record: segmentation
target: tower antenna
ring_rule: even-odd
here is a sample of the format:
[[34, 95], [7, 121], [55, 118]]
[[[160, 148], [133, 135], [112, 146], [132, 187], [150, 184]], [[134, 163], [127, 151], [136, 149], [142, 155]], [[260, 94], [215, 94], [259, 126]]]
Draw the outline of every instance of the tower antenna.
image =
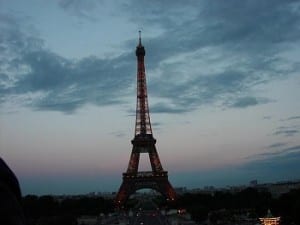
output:
[[139, 45], [141, 45], [141, 30], [139, 30]]

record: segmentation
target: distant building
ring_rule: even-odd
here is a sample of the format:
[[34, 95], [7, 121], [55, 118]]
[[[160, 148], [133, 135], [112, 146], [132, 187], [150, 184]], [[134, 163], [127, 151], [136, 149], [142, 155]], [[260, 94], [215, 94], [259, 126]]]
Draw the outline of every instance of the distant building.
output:
[[258, 185], [258, 181], [256, 180], [251, 180], [249, 184], [250, 184], [251, 187], [256, 187]]
[[267, 213], [266, 217], [260, 218], [259, 219], [262, 225], [280, 225], [280, 217], [274, 217], [271, 213], [269, 209], [268, 211], [268, 215]]
[[175, 190], [177, 194], [181, 195], [187, 193], [187, 188], [185, 187], [175, 187]]

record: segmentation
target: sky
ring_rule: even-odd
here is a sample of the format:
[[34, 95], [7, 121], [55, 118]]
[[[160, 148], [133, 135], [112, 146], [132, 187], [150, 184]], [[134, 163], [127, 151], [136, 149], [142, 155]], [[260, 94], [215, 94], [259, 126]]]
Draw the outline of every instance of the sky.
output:
[[[156, 146], [164, 169], [168, 171], [170, 183], [176, 187], [196, 188], [213, 185], [217, 187], [246, 184], [255, 179], [260, 183], [300, 179], [300, 0], [228, 0], [224, 1], [164, 0], [123, 0], [0, 0], [0, 155], [17, 175], [23, 194], [79, 194], [97, 191], [117, 191], [122, 181], [122, 173], [126, 171], [132, 147], [131, 142], [134, 136], [136, 93], [136, 62], [135, 49], [138, 43], [138, 30], [142, 31], [142, 42], [146, 50], [145, 61], [151, 122], [154, 136], [157, 140]], [[141, 154], [140, 171], [151, 169], [147, 154]]]

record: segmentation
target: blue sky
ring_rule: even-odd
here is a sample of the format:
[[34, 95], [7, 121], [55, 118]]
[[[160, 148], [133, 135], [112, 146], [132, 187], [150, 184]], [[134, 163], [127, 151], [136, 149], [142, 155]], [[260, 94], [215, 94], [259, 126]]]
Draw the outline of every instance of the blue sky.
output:
[[[0, 0], [0, 155], [15, 172], [19, 179], [23, 193], [43, 194], [82, 193], [93, 191], [115, 191], [119, 188], [122, 173], [126, 170], [132, 146], [130, 142], [134, 135], [136, 91], [136, 60], [134, 51], [138, 40], [138, 30], [142, 30], [142, 42], [146, 49], [146, 69], [151, 120], [158, 150], [164, 169], [169, 171], [170, 180], [174, 186], [201, 187], [207, 185], [219, 186], [245, 184], [254, 179], [260, 182], [266, 182], [299, 178], [300, 170], [300, 75], [300, 2], [295, 0], [201, 1], [152, 1], [56, 0], [52, 1], [40, 0]], [[148, 170], [150, 166], [146, 155], [142, 153], [141, 170]]]

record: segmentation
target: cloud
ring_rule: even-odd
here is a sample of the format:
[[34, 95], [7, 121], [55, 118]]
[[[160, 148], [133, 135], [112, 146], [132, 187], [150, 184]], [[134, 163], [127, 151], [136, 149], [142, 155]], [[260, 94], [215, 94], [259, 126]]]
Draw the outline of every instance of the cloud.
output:
[[[241, 167], [241, 172], [245, 176], [250, 176], [253, 178], [263, 180], [264, 182], [268, 181], [294, 179], [298, 179], [300, 158], [300, 146], [295, 146], [290, 148], [285, 149], [280, 152], [273, 154], [265, 155], [264, 154], [265, 158], [251, 161]], [[276, 171], [276, 173], [273, 172]]]
[[287, 143], [277, 142], [279, 143], [275, 143], [268, 146], [268, 148], [275, 148], [282, 147], [286, 145], [287, 145]]
[[250, 106], [253, 106], [261, 104], [265, 104], [271, 102], [272, 102], [272, 100], [265, 98], [261, 98], [257, 97], [245, 96], [247, 97], [243, 97], [235, 99], [234, 98], [234, 102], [229, 106], [236, 108], [246, 108]]
[[286, 119], [287, 120], [296, 120], [300, 119], [300, 116], [293, 116]]
[[[235, 71], [227, 71], [208, 76], [198, 76], [189, 78], [185, 80], [177, 81], [172, 79], [170, 75], [151, 80], [149, 89], [154, 96], [168, 100], [165, 102], [157, 103], [154, 107], [154, 112], [177, 113], [182, 113], [194, 110], [203, 104], [211, 104], [223, 98], [227, 99], [232, 97], [232, 93], [238, 92], [238, 90], [242, 90], [244, 85], [245, 76]], [[169, 85], [171, 81], [172, 85]]]
[[[143, 24], [160, 26], [164, 30], [163, 34], [151, 40], [146, 47], [152, 53], [146, 57], [150, 70], [161, 75], [150, 82], [150, 88], [154, 89], [155, 95], [169, 101], [164, 110], [161, 102], [158, 112], [165, 112], [186, 112], [196, 109], [202, 104], [210, 104], [222, 101], [229, 107], [246, 107], [269, 102], [270, 100], [251, 95], [253, 89], [256, 85], [269, 82], [293, 71], [297, 71], [298, 63], [291, 63], [279, 53], [283, 51], [289, 51], [289, 44], [294, 45], [300, 37], [299, 24], [300, 15], [298, 10], [295, 10], [297, 3], [293, 1], [284, 2], [276, 1], [271, 3], [258, 1], [244, 2], [230, 1], [223, 4], [209, 1], [200, 3], [190, 2], [184, 6], [178, 1], [170, 6], [167, 2], [152, 4], [143, 1], [139, 4], [127, 6], [130, 13], [133, 9], [138, 13], [133, 17], [137, 21], [142, 20]], [[146, 5], [149, 10], [142, 15], [138, 14], [141, 10]], [[189, 9], [189, 17], [184, 16]]]
[[25, 64], [28, 69], [14, 84], [13, 87], [2, 89], [2, 92], [6, 93], [8, 100], [11, 93], [20, 94], [43, 92], [42, 96], [31, 101], [26, 105], [38, 110], [54, 110], [66, 112], [72, 112], [85, 104], [90, 103], [97, 105], [102, 105], [119, 104], [123, 102], [122, 97], [130, 86], [133, 81], [133, 77], [127, 76], [133, 73], [131, 66], [126, 63], [127, 55], [120, 56], [116, 59], [108, 60], [104, 60], [93, 57], [85, 58], [75, 62], [63, 58], [51, 52], [42, 49], [38, 51], [26, 52], [18, 62], [20, 64]]
[[[240, 179], [244, 179], [247, 178], [248, 180], [253, 179], [258, 179], [264, 182], [283, 180], [292, 179], [299, 179], [298, 175], [300, 171], [299, 167], [300, 159], [300, 145], [296, 145], [291, 147], [285, 148], [278, 151], [265, 153], [257, 155], [259, 157], [253, 157], [255, 158], [242, 165], [232, 169], [233, 176], [240, 176]], [[233, 172], [236, 170], [237, 172]], [[276, 173], [273, 172], [276, 171]]]
[[161, 26], [165, 32], [164, 35], [158, 38], [157, 42], [161, 42], [161, 46], [154, 48], [161, 51], [161, 55], [166, 55], [172, 51], [192, 51], [200, 47], [212, 45], [220, 45], [231, 51], [242, 51], [241, 55], [255, 52], [263, 54], [267, 57], [270, 52], [277, 52], [279, 46], [274, 44], [297, 41], [299, 37], [299, 11], [296, 9], [300, 2], [294, 1], [282, 1], [278, 0], [270, 2], [257, 0], [244, 2], [239, 2], [234, 0], [224, 2], [200, 1], [202, 2], [189, 1], [188, 3], [179, 1], [171, 1], [157, 2], [141, 1], [138, 3], [131, 1], [125, 9], [136, 23], [140, 22], [149, 26]]
[[61, 8], [75, 16], [86, 19], [90, 21], [95, 21], [96, 19], [97, 18], [90, 13], [95, 10], [100, 2], [102, 1], [86, 0], [59, 0], [58, 3]]
[[174, 114], [183, 113], [187, 111], [187, 109], [183, 108], [181, 109], [178, 107], [167, 104], [159, 103], [152, 105], [151, 108], [151, 113], [167, 113]]
[[280, 135], [289, 136], [293, 136], [298, 133], [299, 133], [299, 130], [293, 129], [289, 130], [280, 130], [273, 133], [275, 135]]
[[300, 130], [299, 126], [281, 126], [277, 128], [275, 132], [273, 132], [273, 135], [282, 135], [286, 137], [294, 136], [295, 135], [299, 133], [300, 131]]
[[[257, 155], [258, 156], [278, 156], [286, 154], [291, 152], [300, 151], [300, 145], [295, 145], [297, 146], [294, 146], [282, 149], [277, 151], [269, 152], [262, 153]], [[276, 147], [280, 146], [279, 145], [278, 143]], [[280, 142], [281, 146], [283, 146], [285, 145], [282, 145]]]
[[219, 186], [248, 184], [250, 180], [256, 179], [260, 182], [274, 182], [298, 179], [300, 171], [299, 167], [300, 159], [300, 145], [284, 149], [273, 154], [265, 154], [256, 156], [241, 165], [229, 165], [221, 168], [203, 171], [197, 171], [179, 172], [180, 175], [176, 174], [174, 178], [170, 177], [176, 182], [181, 183], [189, 183], [191, 186], [199, 188], [200, 185], [206, 186], [209, 185], [215, 185]]
[[244, 108], [250, 106], [257, 105], [258, 103], [257, 99], [253, 97], [246, 97], [238, 99], [237, 100], [237, 101], [231, 105], [234, 107], [240, 108]]
[[272, 116], [265, 116], [264, 115], [263, 120], [268, 120], [272, 119]]
[[[2, 28], [1, 44], [6, 50], [6, 57], [1, 58], [0, 63], [1, 74], [0, 84], [1, 102], [9, 102], [27, 106], [37, 110], [51, 110], [72, 113], [77, 109], [88, 103], [100, 105], [122, 104], [122, 99], [134, 81], [134, 65], [130, 64], [130, 58], [134, 57], [133, 53], [124, 54], [112, 59], [102, 59], [95, 57], [87, 57], [76, 61], [64, 58], [44, 48], [43, 41], [36, 37], [32, 37], [18, 26], [16, 26], [10, 22], [6, 23], [2, 21], [6, 27]], [[6, 16], [16, 23], [17, 25], [19, 21], [12, 17]]]
[[[188, 1], [188, 4], [178, 1], [153, 2], [149, 1], [129, 1], [125, 3], [115, 3], [115, 8], [122, 16], [138, 26], [142, 24], [156, 35], [144, 40], [146, 51], [146, 67], [150, 98], [156, 98], [156, 104], [150, 107], [152, 113], [183, 113], [195, 110], [204, 104], [216, 104], [225, 107], [245, 108], [269, 102], [267, 98], [257, 96], [253, 91], [256, 85], [287, 77], [299, 69], [299, 61], [285, 57], [298, 43], [300, 39], [299, 23], [300, 19], [299, 5], [298, 1], [238, 1], [230, 0], [225, 3], [216, 3], [212, 1]], [[76, 61], [62, 57], [45, 48], [44, 41], [35, 34], [30, 33], [23, 29], [24, 22], [7, 15], [2, 15], [0, 45], [5, 51], [5, 57], [0, 58], [0, 73], [4, 75], [0, 84], [0, 91], [3, 95], [0, 102], [12, 102], [16, 96], [25, 96], [28, 100], [25, 105], [38, 110], [53, 110], [71, 113], [88, 103], [98, 105], [120, 104], [129, 93], [135, 81], [134, 51], [136, 40], [124, 42], [125, 53], [114, 58], [87, 57]], [[59, 6], [80, 16], [87, 16], [99, 6], [97, 1], [61, 0]], [[284, 134], [278, 131], [277, 135]]]
[[[132, 67], [126, 63], [128, 55], [124, 55], [112, 60], [104, 60], [93, 57], [85, 58], [75, 62], [66, 60], [52, 53], [44, 51], [30, 53], [23, 56], [24, 62], [30, 66], [31, 70], [24, 78], [19, 80], [16, 84], [16, 89], [25, 88], [26, 91], [34, 92], [43, 90], [48, 94], [43, 98], [37, 101], [33, 102], [33, 106], [38, 109], [42, 109], [68, 111], [76, 109], [86, 103], [91, 103], [97, 105], [103, 105], [118, 104], [122, 103], [122, 96], [133, 81], [133, 77], [128, 76]], [[125, 72], [124, 76], [119, 76]]]

